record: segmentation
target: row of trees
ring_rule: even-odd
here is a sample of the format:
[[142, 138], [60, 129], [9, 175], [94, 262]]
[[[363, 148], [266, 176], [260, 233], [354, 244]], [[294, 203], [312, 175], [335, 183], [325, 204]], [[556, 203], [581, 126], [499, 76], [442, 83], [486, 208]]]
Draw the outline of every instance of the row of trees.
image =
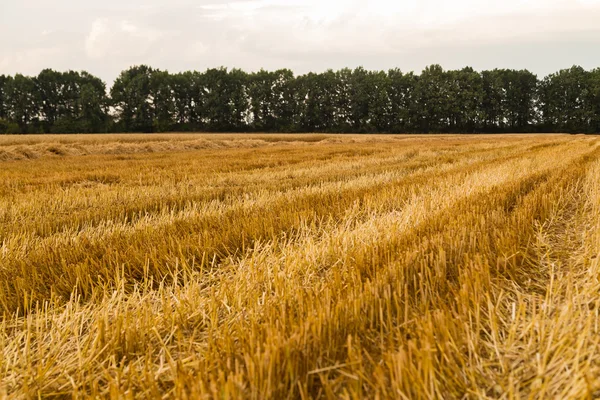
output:
[[478, 72], [470, 68], [447, 71], [434, 64], [418, 75], [394, 69], [387, 71], [368, 71], [362, 68], [308, 74], [296, 76], [288, 69], [250, 73], [235, 69], [209, 69], [204, 72], [186, 72], [174, 74], [144, 66], [136, 66], [122, 72], [108, 93], [105, 83], [86, 72], [58, 72], [46, 69], [36, 77], [0, 75], [0, 133], [83, 132], [247, 131], [284, 132], [568, 132], [600, 132], [600, 69], [588, 71], [576, 66], [539, 79], [529, 71], [500, 69]]

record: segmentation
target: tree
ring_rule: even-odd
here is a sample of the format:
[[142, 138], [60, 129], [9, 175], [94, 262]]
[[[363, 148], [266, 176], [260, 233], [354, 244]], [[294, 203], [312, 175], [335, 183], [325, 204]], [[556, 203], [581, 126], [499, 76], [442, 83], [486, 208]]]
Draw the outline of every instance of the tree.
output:
[[208, 69], [204, 74], [199, 95], [202, 99], [202, 106], [199, 111], [204, 125], [210, 130], [215, 131], [236, 131], [243, 130], [247, 125], [249, 118], [249, 107], [247, 93], [247, 85], [248, 75], [243, 71], [236, 69], [229, 72], [224, 68], [217, 69]]
[[26, 133], [30, 132], [34, 129], [30, 124], [35, 123], [39, 121], [39, 102], [35, 83], [33, 79], [17, 73], [13, 78], [8, 80], [5, 85], [5, 93], [8, 119], [18, 124], [21, 133]]
[[577, 65], [549, 75], [539, 81], [536, 75], [526, 70], [496, 69], [479, 73], [468, 67], [458, 70], [444, 71], [440, 65], [427, 66], [420, 75], [394, 69], [387, 71], [367, 71], [363, 67], [295, 76], [291, 70], [261, 71], [250, 74], [238, 69], [214, 68], [203, 72], [191, 71], [173, 74], [141, 65], [124, 70], [115, 81], [108, 97], [105, 82], [86, 72], [43, 70], [35, 77], [0, 75], [0, 132], [104, 132], [110, 129], [125, 132], [161, 132], [179, 130], [298, 132], [514, 132], [600, 132], [600, 69], [587, 71]]
[[593, 110], [590, 98], [591, 87], [589, 83], [590, 74], [580, 67], [574, 66], [569, 69], [565, 69], [544, 78], [540, 84], [538, 92], [542, 126], [547, 130], [567, 132], [585, 132], [591, 130], [590, 126]]
[[303, 93], [304, 103], [302, 107], [303, 116], [301, 117], [303, 129], [312, 132], [340, 132], [341, 126], [335, 122], [339, 121], [337, 115], [339, 109], [337, 105], [339, 103], [337, 94], [339, 90], [339, 82], [335, 74], [332, 69], [320, 74], [309, 73], [303, 77], [301, 89]]
[[368, 132], [369, 120], [370, 91], [375, 90], [370, 79], [370, 75], [364, 68], [360, 67], [354, 70], [350, 75], [349, 84], [348, 102], [349, 108], [349, 120], [351, 128], [353, 132]]
[[298, 121], [296, 117], [298, 110], [298, 102], [295, 94], [296, 88], [294, 75], [292, 71], [286, 69], [278, 70], [273, 72], [269, 72], [262, 70], [248, 76], [247, 94], [249, 99], [250, 126], [256, 131], [278, 131], [287, 132], [294, 131], [297, 127]]
[[59, 111], [61, 103], [64, 103], [63, 74], [50, 69], [45, 69], [34, 79], [38, 96], [40, 102], [38, 106], [40, 110], [42, 123], [45, 132], [50, 132], [52, 127], [60, 116]]
[[365, 131], [390, 132], [391, 122], [390, 120], [391, 108], [389, 93], [390, 85], [390, 81], [387, 74], [382, 71], [374, 71], [368, 73], [368, 82], [367, 86], [369, 89], [367, 93], [368, 101], [368, 124]]
[[505, 102], [505, 93], [501, 79], [502, 71], [496, 69], [491, 71], [483, 71], [481, 75], [482, 79], [482, 90], [481, 113], [480, 118], [483, 131], [488, 132], [497, 132], [504, 129], [506, 117], [504, 108]]
[[174, 123], [173, 117], [175, 108], [174, 101], [173, 91], [171, 87], [171, 77], [168, 72], [156, 70], [150, 74], [150, 94], [153, 118], [152, 127], [152, 132], [165, 132], [171, 130]]
[[0, 75], [0, 119], [7, 120], [8, 116], [8, 108], [6, 94], [7, 83], [12, 79], [8, 76]]
[[230, 113], [228, 122], [231, 129], [235, 131], [242, 131], [246, 130], [250, 119], [250, 109], [247, 90], [248, 74], [240, 69], [233, 69], [228, 73], [227, 87], [227, 96], [229, 99], [229, 107]]
[[425, 133], [434, 132], [442, 132], [448, 129], [450, 114], [449, 108], [450, 100], [450, 89], [448, 81], [448, 76], [440, 65], [433, 65], [426, 68], [418, 78], [415, 93], [415, 101], [412, 106], [416, 107], [412, 110], [417, 117], [418, 130]]
[[152, 132], [153, 126], [153, 118], [154, 114], [151, 93], [151, 77], [154, 72], [152, 68], [144, 65], [131, 67], [127, 70], [122, 72], [115, 82], [111, 90], [112, 105], [116, 110], [119, 128], [128, 132]]
[[[76, 126], [81, 112], [81, 76], [78, 72], [72, 71], [68, 71], [62, 74], [62, 84], [59, 109], [59, 116], [63, 121], [67, 121]], [[81, 131], [79, 127], [70, 130], [73, 132]]]
[[460, 132], [471, 133], [476, 131], [480, 125], [482, 117], [482, 106], [484, 94], [482, 76], [469, 67], [467, 67], [461, 70], [448, 72], [449, 86], [449, 99], [448, 97], [450, 118], [449, 125], [449, 130], [453, 132]]
[[288, 69], [275, 70], [276, 79], [274, 89], [273, 87], [275, 101], [273, 106], [273, 110], [275, 123], [275, 130], [283, 132], [289, 132], [297, 130], [297, 126], [299, 122], [297, 117], [298, 113], [298, 100], [296, 94], [296, 80], [292, 71]]
[[588, 74], [588, 80], [587, 101], [590, 117], [589, 126], [588, 128], [589, 132], [600, 133], [600, 68], [592, 69]]
[[276, 123], [276, 119], [274, 110], [278, 100], [275, 89], [277, 78], [276, 73], [266, 71], [262, 69], [261, 70], [249, 76], [248, 85], [248, 92], [250, 100], [251, 124], [254, 130], [259, 131], [270, 131], [274, 130]]
[[506, 122], [511, 131], [518, 132], [522, 132], [531, 131], [531, 126], [536, 120], [537, 76], [526, 70], [501, 70], [500, 75], [503, 90], [505, 94], [504, 99], [504, 106]]
[[412, 112], [415, 108], [415, 91], [417, 83], [417, 77], [412, 73], [404, 74], [398, 69], [392, 69], [387, 72], [389, 84], [388, 83], [389, 113], [389, 121], [388, 125], [391, 132], [406, 132], [417, 128], [417, 124], [415, 120], [415, 116]]
[[80, 108], [81, 112], [78, 118], [84, 121], [84, 132], [107, 132], [109, 120], [108, 113], [108, 100], [106, 90], [106, 86], [104, 82], [98, 78], [84, 71], [80, 75]]
[[202, 127], [199, 115], [202, 108], [204, 100], [203, 75], [197, 72], [189, 72], [185, 72], [171, 75], [170, 80], [170, 84], [173, 97], [173, 121], [175, 129], [185, 131], [200, 130]]

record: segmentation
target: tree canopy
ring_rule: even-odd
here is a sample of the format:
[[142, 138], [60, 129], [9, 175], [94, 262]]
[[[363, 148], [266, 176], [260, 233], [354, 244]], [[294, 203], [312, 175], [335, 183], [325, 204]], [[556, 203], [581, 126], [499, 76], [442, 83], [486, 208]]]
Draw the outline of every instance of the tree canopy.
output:
[[247, 72], [237, 69], [213, 68], [203, 72], [191, 71], [173, 74], [143, 65], [132, 67], [122, 72], [109, 90], [102, 80], [86, 72], [43, 70], [36, 77], [0, 75], [0, 133], [48, 133], [208, 131], [315, 132], [399, 133], [404, 132], [571, 132], [600, 133], [600, 69], [587, 71], [576, 65], [540, 79], [528, 70], [497, 69], [478, 72], [469, 67], [458, 70], [445, 70], [439, 65], [427, 66], [420, 75], [395, 69], [387, 71], [370, 71], [363, 68], [334, 70], [297, 76], [289, 70]]

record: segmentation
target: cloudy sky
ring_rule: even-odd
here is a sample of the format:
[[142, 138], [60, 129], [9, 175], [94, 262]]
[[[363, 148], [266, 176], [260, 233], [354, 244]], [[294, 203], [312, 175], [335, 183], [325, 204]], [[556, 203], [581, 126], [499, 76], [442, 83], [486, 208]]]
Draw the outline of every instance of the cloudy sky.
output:
[[348, 0], [79, 0], [0, 0], [0, 74], [15, 73], [36, 74], [43, 68], [86, 70], [111, 83], [120, 71], [132, 65], [143, 63], [173, 72], [219, 66], [236, 67], [247, 70], [289, 68], [299, 73], [360, 66], [370, 69], [400, 68], [404, 71], [419, 71], [426, 65], [438, 63], [448, 70], [469, 65], [479, 70], [497, 67], [525, 68], [542, 75], [577, 64], [589, 69], [600, 66], [600, 0]]

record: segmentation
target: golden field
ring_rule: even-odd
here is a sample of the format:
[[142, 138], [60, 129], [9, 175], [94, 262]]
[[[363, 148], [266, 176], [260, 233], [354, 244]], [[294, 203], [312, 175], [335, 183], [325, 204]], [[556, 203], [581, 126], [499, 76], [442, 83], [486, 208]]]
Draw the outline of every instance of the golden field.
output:
[[430, 135], [422, 136], [246, 135], [175, 135], [0, 136], [0, 398], [153, 398], [284, 399], [585, 398], [600, 397], [600, 141], [597, 137], [557, 135]]

